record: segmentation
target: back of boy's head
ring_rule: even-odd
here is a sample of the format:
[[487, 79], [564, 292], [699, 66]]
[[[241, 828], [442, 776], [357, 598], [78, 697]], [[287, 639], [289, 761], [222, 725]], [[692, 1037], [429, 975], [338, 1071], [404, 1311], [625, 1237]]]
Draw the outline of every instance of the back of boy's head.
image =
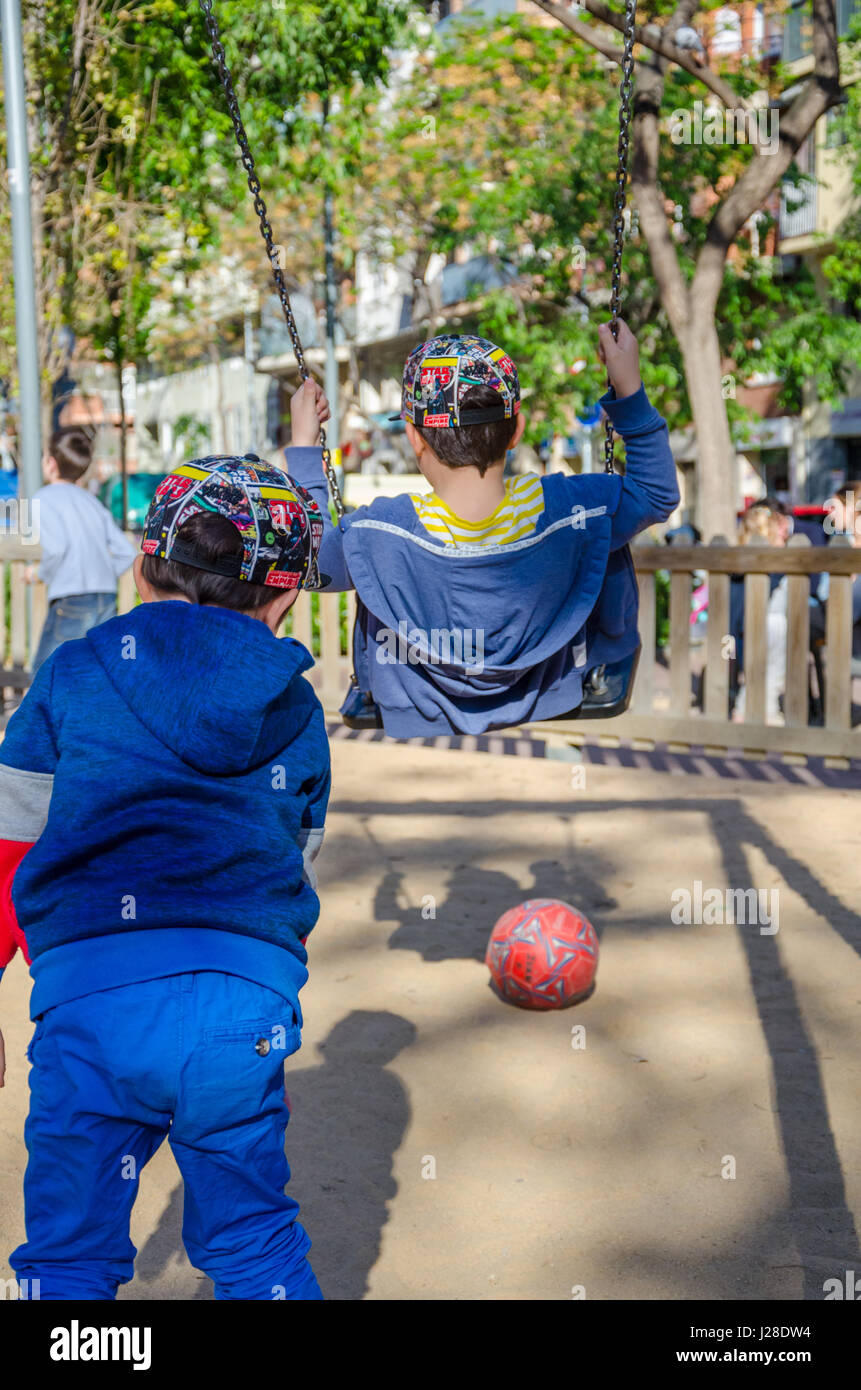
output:
[[520, 388], [516, 366], [504, 349], [476, 335], [444, 334], [421, 344], [409, 354], [404, 368], [401, 413], [395, 417], [410, 421], [438, 459], [451, 468], [475, 467], [482, 477], [491, 465], [503, 459], [514, 437], [520, 405]]
[[[482, 424], [464, 425], [445, 428], [416, 426], [419, 434], [438, 459], [451, 468], [474, 466], [482, 477], [490, 466], [504, 458], [517, 427], [517, 417], [512, 417]], [[493, 407], [499, 400], [498, 394], [490, 386], [479, 385], [468, 388], [461, 400], [461, 408], [481, 409]]]
[[197, 604], [214, 605], [242, 612], [254, 611], [273, 601], [279, 591], [322, 587], [316, 559], [323, 531], [322, 513], [313, 497], [287, 474], [250, 453], [244, 456], [210, 456], [180, 466], [160, 482], [147, 513], [142, 541], [141, 575], [158, 593], [182, 596]]
[[91, 464], [93, 451], [93, 443], [89, 434], [80, 427], [62, 427], [52, 433], [49, 445], [49, 454], [55, 461], [60, 480], [76, 483], [84, 476]]
[[[173, 559], [163, 559], [151, 554], [143, 554], [141, 565], [142, 576], [156, 591], [165, 594], [182, 596], [197, 604], [215, 605], [243, 612], [253, 611], [271, 602], [276, 592], [269, 587], [236, 579]], [[243, 555], [243, 543], [239, 531], [228, 519], [216, 513], [198, 511], [177, 528], [176, 538], [182, 545], [191, 547], [202, 560], [221, 564], [234, 560], [238, 563]]]

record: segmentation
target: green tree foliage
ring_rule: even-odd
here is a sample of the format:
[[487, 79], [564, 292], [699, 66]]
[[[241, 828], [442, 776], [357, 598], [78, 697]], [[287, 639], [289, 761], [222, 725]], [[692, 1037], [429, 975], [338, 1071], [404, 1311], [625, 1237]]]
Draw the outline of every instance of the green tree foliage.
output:
[[[861, 80], [857, 80], [847, 87], [845, 104], [835, 116], [834, 125], [835, 144], [844, 150], [852, 171], [852, 186], [855, 203], [837, 234], [833, 251], [824, 258], [822, 268], [829, 291], [835, 303], [843, 306], [847, 315], [857, 322], [861, 320]], [[856, 73], [861, 71], [861, 11], [852, 20], [846, 49], [849, 61]], [[856, 344], [855, 362], [861, 361], [861, 354]]]
[[[481, 332], [504, 341], [523, 363], [537, 435], [570, 425], [571, 417], [604, 390], [604, 373], [595, 359], [596, 323], [608, 319], [612, 203], [616, 172], [619, 69], [562, 28], [538, 25], [519, 15], [452, 32], [416, 66], [412, 81], [397, 103], [395, 119], [377, 129], [374, 174], [385, 223], [396, 229], [396, 246], [421, 265], [429, 250], [449, 252], [462, 243], [519, 273], [519, 284], [491, 294], [480, 292], [473, 319]], [[857, 318], [835, 316], [831, 295], [846, 301], [840, 278], [852, 273], [847, 247], [841, 245], [828, 269], [831, 293], [825, 295], [806, 264], [788, 274], [779, 258], [764, 254], [779, 209], [777, 193], [763, 210], [757, 254], [749, 234], [739, 238], [727, 263], [717, 316], [721, 349], [738, 384], [754, 372], [777, 372], [783, 381], [781, 406], [796, 411], [804, 382], [813, 377], [823, 398], [835, 399], [846, 386], [847, 364], [858, 359], [861, 340]], [[690, 283], [716, 201], [739, 176], [753, 154], [749, 144], [672, 143], [670, 115], [691, 110], [708, 94], [689, 73], [670, 65], [662, 120], [660, 182], [685, 282]], [[644, 238], [634, 217], [625, 240], [622, 312], [640, 341], [643, 376], [652, 397], [674, 427], [689, 424], [691, 415], [681, 355], [661, 302]], [[743, 66], [730, 76], [739, 98], [748, 98], [763, 82], [762, 72]], [[730, 419], [746, 416], [728, 386]], [[787, 81], [776, 71], [770, 82], [775, 93]]]
[[[250, 199], [199, 7], [171, 0], [23, 0], [44, 370], [51, 380], [62, 362], [62, 327], [72, 328], [82, 350], [123, 362], [140, 358], [149, 351], [154, 301], [191, 311], [190, 276], [229, 250], [256, 260], [263, 285], [269, 272], [251, 214]], [[215, 7], [264, 189], [297, 202], [321, 169], [318, 132], [321, 95], [327, 91], [341, 100], [329, 146], [330, 172], [337, 178], [350, 159], [358, 163], [361, 137], [352, 98], [385, 78], [388, 46], [401, 30], [405, 8], [395, 0], [279, 0], [258, 8], [233, 0], [216, 0]], [[13, 377], [11, 310], [5, 302], [0, 328], [0, 376]], [[0, 253], [7, 265], [8, 222], [0, 214]]]

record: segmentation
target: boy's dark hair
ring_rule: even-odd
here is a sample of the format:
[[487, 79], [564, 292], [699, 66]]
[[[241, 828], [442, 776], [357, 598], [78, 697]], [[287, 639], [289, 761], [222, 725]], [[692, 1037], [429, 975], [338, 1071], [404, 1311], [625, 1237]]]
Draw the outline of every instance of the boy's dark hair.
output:
[[[445, 428], [428, 428], [417, 426], [418, 432], [439, 460], [451, 468], [475, 466], [482, 478], [490, 466], [504, 458], [516, 429], [517, 415], [484, 424]], [[462, 409], [484, 409], [499, 405], [502, 397], [491, 387], [486, 385], [475, 385], [465, 393], [460, 403]]]
[[830, 493], [828, 500], [835, 499], [841, 502], [844, 506], [848, 506], [851, 500], [857, 504], [859, 498], [861, 498], [861, 481], [849, 481]]
[[[223, 576], [185, 563], [144, 554], [142, 558], [142, 576], [154, 589], [166, 594], [179, 594], [198, 604], [214, 605], [242, 612], [252, 611], [263, 606], [276, 597], [279, 591], [267, 586]], [[178, 528], [177, 538], [192, 548], [202, 561], [209, 562], [242, 557], [243, 543], [237, 528], [225, 517], [213, 512], [197, 512]]]
[[56, 462], [60, 478], [65, 481], [76, 483], [82, 478], [91, 464], [93, 451], [93, 442], [90, 434], [80, 427], [69, 426], [58, 429], [51, 436], [49, 447], [49, 454]]

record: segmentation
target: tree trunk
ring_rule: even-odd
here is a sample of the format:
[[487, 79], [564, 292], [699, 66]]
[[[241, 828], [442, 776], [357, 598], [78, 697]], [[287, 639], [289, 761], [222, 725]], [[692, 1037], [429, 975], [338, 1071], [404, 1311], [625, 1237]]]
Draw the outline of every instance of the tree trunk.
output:
[[721, 352], [714, 317], [709, 308], [699, 312], [692, 304], [690, 328], [679, 337], [696, 439], [696, 474], [697, 480], [696, 523], [707, 543], [716, 534], [734, 538], [736, 531], [736, 459], [722, 387]]
[[[677, 246], [670, 233], [660, 181], [660, 115], [664, 100], [668, 59], [682, 61], [671, 49], [673, 36], [681, 26], [691, 24], [700, 0], [679, 0], [671, 17], [658, 29], [650, 25], [638, 32], [647, 52], [638, 59], [633, 107], [632, 190], [664, 310], [680, 346], [697, 444], [697, 523], [706, 541], [716, 534], [735, 536], [736, 462], [724, 396], [716, 315], [728, 252], [743, 225], [781, 182], [803, 140], [814, 130], [817, 120], [841, 98], [840, 70], [834, 0], [812, 0], [814, 70], [801, 86], [790, 108], [780, 113], [780, 145], [776, 157], [766, 157], [758, 150], [715, 209], [690, 285], [683, 278]], [[607, 52], [586, 28], [559, 6], [535, 1], [600, 51]], [[714, 73], [705, 84], [731, 109], [744, 101]], [[599, 2], [587, 1], [590, 13], [621, 30], [624, 21]], [[649, 47], [650, 37], [661, 41], [657, 50]], [[619, 61], [619, 49], [607, 54]]]
[[715, 315], [725, 261], [714, 255], [704, 271], [700, 264], [700, 277], [695, 291], [684, 281], [677, 244], [671, 232], [659, 177], [660, 143], [659, 116], [664, 93], [665, 60], [655, 54], [639, 65], [634, 105], [634, 136], [631, 180], [633, 197], [664, 310], [681, 349], [696, 445], [696, 470], [697, 494], [695, 520], [706, 541], [716, 534], [735, 536], [736, 465], [722, 385], [721, 358]]

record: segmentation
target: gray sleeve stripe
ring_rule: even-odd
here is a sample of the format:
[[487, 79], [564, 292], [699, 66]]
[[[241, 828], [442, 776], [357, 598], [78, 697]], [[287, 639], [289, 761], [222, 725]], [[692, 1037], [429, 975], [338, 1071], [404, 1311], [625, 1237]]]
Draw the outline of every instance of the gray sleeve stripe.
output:
[[300, 830], [297, 839], [297, 843], [303, 854], [304, 868], [303, 876], [315, 892], [317, 891], [317, 880], [313, 867], [313, 863], [322, 845], [325, 830], [319, 826]]
[[25, 842], [34, 842], [39, 838], [46, 824], [54, 779], [52, 774], [20, 770], [0, 763], [0, 839]]

